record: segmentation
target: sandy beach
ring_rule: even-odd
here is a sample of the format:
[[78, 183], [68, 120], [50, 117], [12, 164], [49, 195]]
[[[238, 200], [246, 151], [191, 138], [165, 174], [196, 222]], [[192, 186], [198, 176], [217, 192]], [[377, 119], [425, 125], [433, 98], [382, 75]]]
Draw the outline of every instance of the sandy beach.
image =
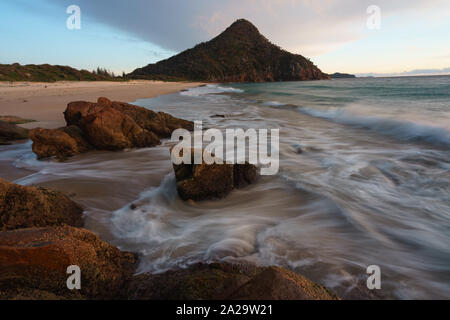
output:
[[91, 101], [96, 101], [98, 97], [105, 96], [112, 100], [128, 102], [132, 102], [138, 99], [155, 97], [161, 95], [168, 94], [200, 85], [202, 83], [148, 81], [142, 80], [125, 82], [109, 82], [105, 81], [91, 82], [76, 82], [68, 81], [52, 83], [11, 82], [0, 82], [0, 115], [10, 115], [35, 120], [37, 121], [20, 125], [29, 129], [37, 127], [48, 128], [57, 128], [65, 125], [63, 112], [69, 102], [80, 100]]

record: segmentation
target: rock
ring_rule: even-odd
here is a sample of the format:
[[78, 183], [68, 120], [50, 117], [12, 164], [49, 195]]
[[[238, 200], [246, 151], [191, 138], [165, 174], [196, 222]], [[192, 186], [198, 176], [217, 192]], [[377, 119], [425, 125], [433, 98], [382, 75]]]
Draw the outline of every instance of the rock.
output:
[[233, 165], [229, 164], [216, 164], [208, 165], [204, 164], [198, 165], [181, 165], [182, 167], [175, 168], [177, 179], [183, 174], [183, 179], [178, 180], [176, 184], [178, 193], [181, 199], [186, 200], [192, 200], [196, 201], [210, 199], [219, 199], [224, 197], [230, 193], [234, 186], [233, 175]]
[[[98, 110], [95, 103], [88, 102], [82, 101], [76, 101], [68, 104], [67, 108], [64, 112], [64, 116], [67, 126], [74, 125], [79, 127], [79, 121], [83, 118], [87, 116], [89, 112], [94, 112]], [[100, 97], [98, 100], [104, 102]]]
[[160, 138], [169, 137], [174, 130], [180, 128], [192, 130], [194, 126], [192, 122], [177, 118], [162, 112], [157, 113], [144, 108], [121, 102], [112, 102], [106, 98], [100, 97], [97, 103], [79, 101], [70, 103], [64, 113], [68, 127], [53, 130], [35, 129], [30, 136], [33, 141], [33, 151], [37, 154], [39, 159], [55, 156], [61, 159], [94, 149], [103, 150], [121, 150], [127, 148], [152, 147], [160, 144]]
[[[46, 291], [33, 289], [23, 288], [16, 288], [7, 290], [0, 289], [0, 300], [49, 300], [53, 301], [58, 300], [66, 300], [67, 298], [60, 296], [58, 296], [50, 292]], [[74, 293], [73, 298], [80, 300], [84, 299], [83, 296], [76, 293]]]
[[19, 228], [54, 226], [65, 224], [76, 226], [80, 226], [83, 224], [82, 217], [82, 208], [62, 193], [43, 188], [26, 187], [11, 183], [0, 178], [0, 231], [12, 230]]
[[237, 188], [242, 188], [247, 186], [247, 185], [255, 183], [258, 177], [257, 167], [253, 165], [248, 163], [244, 163], [246, 164], [235, 164], [234, 167], [234, 174], [233, 172], [234, 180], [234, 187]]
[[313, 299], [324, 300], [334, 300], [339, 298], [329, 290], [307, 279], [300, 275], [280, 267], [259, 267], [245, 263], [217, 263], [207, 264], [199, 263], [188, 268], [170, 271], [158, 275], [146, 274], [135, 276], [128, 286], [128, 297], [132, 299], [167, 300], [234, 300], [238, 299], [253, 300], [309, 300]]
[[65, 118], [68, 125], [76, 125], [80, 126], [82, 119], [107, 107], [113, 108], [122, 114], [127, 116], [134, 120], [138, 126], [153, 133], [159, 138], [163, 138], [170, 137], [171, 133], [176, 129], [183, 128], [191, 131], [195, 128], [193, 122], [177, 118], [162, 112], [157, 113], [151, 110], [130, 104], [121, 102], [112, 102], [106, 98], [101, 97], [98, 100], [97, 104], [93, 103], [79, 101], [70, 103], [64, 113]]
[[[93, 299], [117, 299], [124, 298], [123, 286], [132, 276], [136, 259], [134, 254], [123, 252], [103, 241], [93, 233], [87, 230], [66, 226], [35, 229], [23, 229], [0, 233], [0, 297], [11, 298], [49, 298], [80, 299], [84, 298]], [[67, 268], [72, 265], [80, 266], [81, 273], [81, 290], [68, 290], [66, 282], [68, 277]]]
[[292, 144], [291, 146], [294, 152], [298, 154], [302, 154], [303, 153], [303, 149], [301, 145], [299, 144]]
[[[177, 190], [180, 198], [186, 201], [191, 200], [197, 201], [211, 199], [220, 199], [225, 197], [235, 188], [241, 188], [255, 182], [258, 176], [257, 169], [255, 166], [247, 163], [243, 164], [207, 164], [204, 162], [201, 164], [187, 164], [173, 165], [174, 170], [177, 183], [176, 184]], [[194, 149], [191, 149], [191, 163], [194, 163]]]
[[265, 268], [233, 294], [232, 299], [261, 300], [336, 300], [337, 296], [328, 289], [313, 282], [298, 274], [280, 267], [271, 266]]
[[63, 160], [74, 155], [86, 152], [94, 149], [94, 147], [87, 142], [82, 131], [76, 126], [72, 125], [67, 127], [56, 129], [46, 129], [38, 128], [30, 130], [30, 137], [33, 142], [32, 148], [34, 153], [37, 155], [38, 159], [48, 158], [53, 156], [61, 160]]
[[95, 112], [91, 112], [83, 118], [81, 118], [78, 125], [82, 130], [86, 137], [89, 143], [93, 145], [96, 149], [105, 150], [121, 150], [126, 148], [143, 147], [151, 147], [160, 144], [159, 138], [152, 132], [141, 127], [130, 117], [109, 106], [105, 106], [100, 108], [95, 107]]
[[169, 114], [161, 112], [157, 113], [148, 109], [121, 102], [112, 102], [112, 107], [120, 112], [129, 116], [141, 127], [155, 134], [160, 138], [165, 138], [170, 137], [173, 131], [179, 128], [183, 128], [193, 132], [194, 126], [193, 122], [173, 117]]
[[3, 121], [0, 120], [0, 144], [9, 144], [9, 142], [15, 140], [28, 139], [28, 130], [17, 126], [17, 125], [13, 124]]
[[10, 115], [3, 115], [5, 116], [0, 116], [0, 121], [3, 121], [8, 123], [17, 125], [18, 124], [22, 124], [36, 121], [34, 120], [21, 118], [21, 117]]

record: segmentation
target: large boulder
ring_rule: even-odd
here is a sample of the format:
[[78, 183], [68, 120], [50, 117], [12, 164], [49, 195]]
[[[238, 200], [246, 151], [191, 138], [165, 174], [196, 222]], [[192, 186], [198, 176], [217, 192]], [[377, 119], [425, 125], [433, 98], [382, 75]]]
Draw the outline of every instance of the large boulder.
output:
[[80, 101], [69, 103], [64, 115], [68, 127], [52, 130], [38, 129], [32, 130], [30, 137], [33, 141], [33, 150], [37, 155], [39, 159], [54, 156], [61, 159], [94, 149], [103, 150], [121, 150], [127, 148], [152, 147], [160, 144], [160, 139], [169, 137], [175, 129], [181, 128], [193, 130], [193, 123], [161, 112], [157, 113], [142, 107], [120, 102], [112, 102], [106, 98], [99, 98], [97, 103]]
[[67, 127], [56, 129], [46, 129], [38, 128], [30, 130], [30, 137], [33, 141], [32, 149], [39, 159], [51, 157], [55, 157], [61, 160], [63, 160], [74, 155], [86, 152], [95, 148], [86, 141], [83, 133], [79, 127], [72, 125]]
[[194, 164], [194, 155], [195, 149], [191, 149], [191, 164], [182, 163], [178, 165], [174, 164], [173, 166], [175, 174], [177, 191], [181, 199], [186, 200], [192, 200], [197, 201], [211, 199], [220, 199], [225, 197], [235, 188], [241, 188], [253, 183], [258, 179], [257, 167], [249, 163], [241, 164], [230, 164], [226, 163], [220, 164], [206, 164], [203, 160], [201, 164]]
[[173, 131], [179, 128], [186, 129], [190, 131], [194, 130], [194, 126], [193, 122], [171, 116], [172, 115], [162, 112], [155, 112], [145, 108], [121, 102], [112, 102], [111, 107], [122, 113], [127, 115], [130, 117], [141, 127], [156, 134], [160, 138], [166, 138], [170, 137]]
[[229, 164], [213, 164], [209, 165], [203, 164], [195, 165], [197, 164], [188, 165], [183, 164], [179, 165], [174, 165], [175, 174], [177, 181], [176, 185], [178, 193], [181, 199], [186, 200], [192, 200], [197, 201], [211, 199], [219, 199], [224, 197], [230, 193], [234, 187], [233, 174], [233, 165]]
[[67, 108], [64, 114], [67, 125], [76, 125], [81, 127], [84, 119], [90, 115], [98, 112], [104, 108], [112, 108], [120, 113], [129, 117], [140, 127], [155, 134], [159, 138], [165, 138], [170, 137], [171, 133], [176, 129], [183, 128], [191, 131], [195, 128], [193, 122], [177, 118], [162, 112], [155, 112], [145, 108], [122, 102], [113, 102], [106, 98], [102, 97], [98, 99], [97, 103], [93, 103], [80, 101], [69, 103]]
[[208, 264], [198, 263], [186, 269], [168, 271], [162, 274], [142, 274], [134, 277], [128, 287], [128, 295], [129, 299], [172, 300], [234, 300], [238, 299], [253, 300], [331, 300], [339, 299], [336, 295], [326, 288], [311, 281], [300, 275], [280, 267], [259, 267], [245, 263], [216, 263]]
[[0, 178], [0, 231], [12, 230], [19, 228], [40, 227], [61, 225], [66, 224], [74, 226], [82, 226], [83, 222], [82, 217], [82, 208], [62, 193], [43, 188], [27, 187], [11, 183]]
[[160, 144], [159, 138], [152, 132], [141, 127], [130, 117], [110, 107], [106, 106], [100, 108], [95, 112], [90, 113], [79, 121], [79, 126], [82, 130], [90, 143], [97, 149], [106, 150], [121, 150], [126, 148], [141, 147], [151, 147]]
[[4, 144], [8, 144], [11, 141], [16, 140], [27, 139], [28, 137], [28, 130], [20, 127], [14, 124], [9, 123], [5, 121], [0, 120], [0, 145]]
[[[87, 230], [66, 226], [57, 227], [25, 229], [5, 232], [0, 232], [0, 298], [7, 299], [20, 299], [24, 298], [41, 299], [117, 299], [124, 298], [124, 286], [131, 277], [134, 271], [136, 259], [134, 254], [123, 252], [103, 241], [93, 233]], [[67, 285], [67, 268], [73, 265], [79, 266], [81, 271], [81, 290], [68, 290]]]

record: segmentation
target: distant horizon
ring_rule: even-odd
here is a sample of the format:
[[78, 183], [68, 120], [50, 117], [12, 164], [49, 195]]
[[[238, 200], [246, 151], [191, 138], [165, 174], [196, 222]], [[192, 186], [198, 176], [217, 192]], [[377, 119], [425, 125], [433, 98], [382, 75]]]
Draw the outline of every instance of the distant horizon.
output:
[[[406, 71], [399, 73], [386, 74], [370, 73], [351, 73], [344, 71], [338, 71], [327, 73], [330, 75], [337, 73], [354, 75], [358, 78], [386, 78], [409, 77], [420, 77], [443, 76], [450, 76], [450, 68], [443, 68], [445, 69], [435, 70], [436, 73], [433, 73], [433, 70], [426, 70], [430, 73], [414, 73], [422, 70], [418, 70]], [[96, 72], [97, 67], [91, 70], [87, 69], [79, 68], [69, 65], [64, 65], [48, 63], [36, 64], [30, 63], [26, 63], [14, 62], [6, 65], [18, 64], [22, 66], [33, 65], [48, 65], [70, 67], [80, 70], [85, 70], [91, 72]], [[102, 66], [97, 66], [105, 69], [109, 72], [113, 72], [117, 76], [121, 76], [122, 73], [115, 72], [106, 67]], [[0, 62], [0, 65], [5, 64]], [[444, 73], [441, 72], [444, 71]]]

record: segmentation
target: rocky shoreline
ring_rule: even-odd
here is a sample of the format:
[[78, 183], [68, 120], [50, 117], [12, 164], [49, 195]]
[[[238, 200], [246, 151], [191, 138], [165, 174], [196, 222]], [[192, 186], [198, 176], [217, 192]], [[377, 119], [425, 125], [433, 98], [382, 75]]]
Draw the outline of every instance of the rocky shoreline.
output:
[[[201, 263], [193, 265], [186, 269], [172, 270], [158, 275], [146, 274], [135, 275], [139, 260], [136, 254], [122, 251], [102, 240], [92, 232], [83, 228], [82, 208], [62, 193], [44, 188], [24, 187], [0, 179], [0, 299], [30, 299], [45, 300], [68, 299], [149, 299], [153, 300], [206, 299], [339, 299], [332, 291], [282, 267], [260, 267], [247, 263], [230, 263], [220, 262], [208, 264]], [[65, 114], [67, 127], [56, 129], [35, 129], [30, 132], [30, 137], [33, 141], [33, 150], [39, 158], [55, 157], [62, 161], [69, 156], [95, 149], [110, 150], [158, 145], [161, 138], [168, 137], [172, 131], [178, 128], [193, 129], [192, 122], [124, 103], [112, 102], [105, 98], [100, 98], [97, 103], [77, 102], [69, 104]], [[256, 181], [257, 175], [256, 167], [246, 164], [241, 165], [217, 164], [184, 165], [174, 167], [179, 195], [184, 200], [199, 200], [225, 197], [233, 188], [239, 188]], [[68, 290], [66, 282], [68, 277], [67, 268], [72, 265], [79, 266], [81, 271], [81, 290]], [[226, 181], [222, 184], [217, 184], [218, 179]]]
[[19, 140], [28, 139], [29, 135], [28, 134], [28, 130], [20, 127], [15, 124], [11, 122], [0, 120], [0, 145], [4, 145], [11, 144], [12, 141]]
[[33, 142], [33, 151], [39, 159], [54, 157], [63, 160], [74, 155], [87, 152], [91, 150], [122, 150], [128, 148], [153, 147], [161, 143], [160, 139], [169, 137], [173, 131], [178, 128], [193, 130], [193, 123], [185, 120], [176, 118], [162, 112], [157, 113], [144, 108], [121, 102], [112, 102], [106, 98], [99, 98], [97, 103], [93, 103], [81, 101], [69, 103], [64, 115], [67, 125], [68, 126], [56, 129], [47, 129], [37, 128], [30, 131], [30, 137]]

